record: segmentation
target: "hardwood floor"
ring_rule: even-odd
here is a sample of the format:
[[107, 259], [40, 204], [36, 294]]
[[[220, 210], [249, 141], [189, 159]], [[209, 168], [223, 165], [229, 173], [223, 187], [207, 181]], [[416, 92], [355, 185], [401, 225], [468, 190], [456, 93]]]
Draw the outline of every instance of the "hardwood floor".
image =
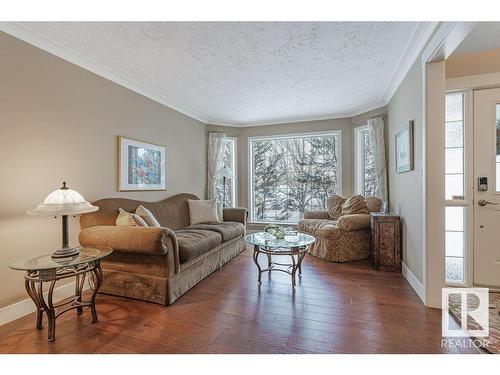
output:
[[99, 294], [97, 301], [99, 322], [92, 325], [90, 310], [79, 315], [70, 311], [58, 318], [55, 342], [47, 343], [47, 329], [35, 331], [35, 318], [32, 314], [0, 327], [0, 353], [446, 353], [459, 353], [457, 348], [441, 348], [441, 311], [425, 307], [401, 274], [374, 271], [366, 261], [347, 264], [329, 263], [307, 255], [302, 266], [303, 275], [293, 292], [289, 276], [282, 273], [273, 273], [270, 278], [264, 275], [262, 285], [258, 287], [256, 269], [249, 249], [203, 281], [179, 299], [174, 305], [167, 307], [145, 302]]

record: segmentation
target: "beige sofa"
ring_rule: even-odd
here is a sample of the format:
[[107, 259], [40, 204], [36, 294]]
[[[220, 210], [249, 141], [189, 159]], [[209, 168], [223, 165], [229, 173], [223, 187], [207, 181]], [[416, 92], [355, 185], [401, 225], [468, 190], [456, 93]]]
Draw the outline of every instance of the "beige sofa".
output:
[[[317, 241], [309, 248], [309, 254], [322, 259], [335, 262], [346, 262], [364, 259], [368, 258], [371, 253], [371, 239], [370, 218], [370, 214], [362, 214], [342, 215], [340, 209], [341, 205], [345, 198], [337, 196], [328, 197], [327, 204], [328, 210], [305, 211], [304, 219], [299, 222], [299, 231], [313, 235]], [[379, 212], [382, 204], [381, 200], [375, 197], [367, 197], [366, 200], [369, 212]]]
[[[138, 299], [167, 305], [171, 304], [183, 294], [207, 276], [218, 269], [246, 248], [244, 239], [246, 220], [246, 208], [224, 208], [223, 213], [224, 221], [220, 223], [202, 224], [190, 226], [187, 199], [200, 199], [193, 194], [180, 194], [158, 202], [144, 202], [135, 200], [115, 198], [103, 199], [93, 203], [100, 208], [97, 212], [82, 215], [80, 219], [81, 230], [79, 239], [82, 246], [109, 246], [115, 251], [101, 262], [104, 273], [104, 280], [101, 289], [102, 293]], [[140, 204], [151, 211], [163, 227], [133, 227], [115, 226], [119, 208], [132, 213]]]

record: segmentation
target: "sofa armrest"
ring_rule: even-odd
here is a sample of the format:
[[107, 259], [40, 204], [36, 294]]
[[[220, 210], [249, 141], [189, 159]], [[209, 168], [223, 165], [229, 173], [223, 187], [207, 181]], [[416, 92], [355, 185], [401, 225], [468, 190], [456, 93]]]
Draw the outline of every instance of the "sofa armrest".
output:
[[327, 210], [312, 210], [310, 211], [305, 211], [304, 214], [304, 219], [331, 219]]
[[224, 208], [223, 211], [223, 220], [226, 221], [238, 222], [244, 224], [242, 225], [246, 225], [247, 215], [247, 209], [245, 208]]
[[177, 243], [175, 235], [173, 231], [167, 228], [157, 227], [137, 227], [115, 226], [95, 226], [84, 229], [80, 232], [79, 241], [82, 246], [104, 246], [111, 247], [114, 251], [140, 254], [153, 255], [165, 255], [170, 251], [175, 252], [177, 249]]
[[347, 231], [353, 231], [366, 229], [370, 229], [370, 214], [353, 214], [349, 215], [343, 215], [337, 219], [337, 224], [342, 230]]

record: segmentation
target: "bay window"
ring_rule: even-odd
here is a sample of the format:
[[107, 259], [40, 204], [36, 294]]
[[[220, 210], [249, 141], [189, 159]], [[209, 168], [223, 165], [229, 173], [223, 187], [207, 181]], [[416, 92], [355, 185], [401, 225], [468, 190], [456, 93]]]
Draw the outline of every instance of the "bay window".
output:
[[324, 209], [327, 197], [332, 194], [341, 194], [341, 134], [339, 130], [325, 133], [313, 133], [296, 135], [261, 137], [249, 138], [249, 181], [250, 220], [256, 222], [281, 222], [296, 223], [302, 218], [305, 211], [315, 209]]

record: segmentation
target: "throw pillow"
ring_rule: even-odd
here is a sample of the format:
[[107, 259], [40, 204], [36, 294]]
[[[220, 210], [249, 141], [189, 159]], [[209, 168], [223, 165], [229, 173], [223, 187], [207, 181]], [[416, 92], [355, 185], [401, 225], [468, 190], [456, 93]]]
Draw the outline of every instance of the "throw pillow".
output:
[[116, 225], [119, 226], [142, 226], [147, 227], [148, 225], [147, 224], [139, 215], [127, 212], [120, 208], [119, 210], [119, 214], [116, 220]]
[[217, 202], [217, 204], [218, 218], [220, 222], [224, 221], [223, 218], [223, 206], [221, 202]]
[[348, 198], [342, 206], [342, 215], [357, 214], [368, 214], [369, 210], [366, 201], [364, 197], [360, 195], [353, 195]]
[[144, 207], [145, 206], [140, 205], [135, 211], [135, 214], [139, 215], [147, 224], [148, 226], [153, 227], [161, 227], [160, 223], [158, 221], [155, 217], [151, 212], [151, 211]]
[[346, 200], [346, 198], [336, 195], [332, 195], [334, 196], [330, 196], [327, 200], [327, 210], [329, 215], [332, 220], [337, 220], [342, 214], [342, 206]]
[[188, 203], [190, 219], [190, 225], [219, 222], [219, 217], [217, 205], [217, 201], [215, 199], [211, 200], [189, 200], [188, 198]]

